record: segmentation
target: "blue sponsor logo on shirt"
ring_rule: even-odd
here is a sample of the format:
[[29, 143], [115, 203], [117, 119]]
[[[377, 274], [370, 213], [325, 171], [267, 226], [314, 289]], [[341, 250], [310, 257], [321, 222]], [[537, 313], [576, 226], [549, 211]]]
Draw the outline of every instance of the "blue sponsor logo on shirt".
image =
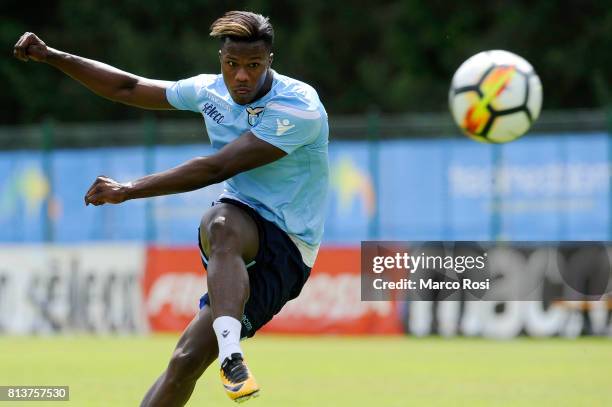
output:
[[224, 118], [224, 115], [219, 112], [215, 106], [211, 103], [205, 103], [203, 111], [202, 109], [203, 114], [208, 116], [214, 121], [219, 124], [221, 124]]

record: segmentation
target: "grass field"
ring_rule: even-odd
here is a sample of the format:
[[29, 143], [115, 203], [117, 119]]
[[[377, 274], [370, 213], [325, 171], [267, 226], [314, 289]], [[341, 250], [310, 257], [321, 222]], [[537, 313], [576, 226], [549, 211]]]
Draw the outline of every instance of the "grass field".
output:
[[[572, 340], [558, 339], [499, 341], [476, 339], [353, 338], [330, 337], [326, 338], [260, 336], [243, 344], [250, 365], [262, 387], [261, 396], [245, 404], [255, 407], [326, 406], [376, 407], [407, 406], [487, 406], [491, 405], [612, 406], [612, 340], [600, 338]], [[137, 406], [143, 394], [165, 365], [177, 338], [173, 336], [154, 336], [150, 337], [0, 337], [0, 385], [70, 385], [70, 402], [19, 402], [17, 406]], [[214, 365], [201, 379], [188, 406], [234, 406], [223, 394]]]

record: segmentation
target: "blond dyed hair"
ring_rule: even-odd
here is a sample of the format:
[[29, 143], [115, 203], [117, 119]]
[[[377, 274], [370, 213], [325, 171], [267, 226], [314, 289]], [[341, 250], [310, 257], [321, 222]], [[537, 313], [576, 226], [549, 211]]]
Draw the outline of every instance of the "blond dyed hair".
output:
[[235, 41], [241, 41], [252, 42], [261, 40], [271, 47], [274, 39], [274, 30], [268, 18], [260, 14], [244, 11], [231, 11], [226, 13], [212, 24], [210, 28], [210, 36], [224, 41], [228, 38]]

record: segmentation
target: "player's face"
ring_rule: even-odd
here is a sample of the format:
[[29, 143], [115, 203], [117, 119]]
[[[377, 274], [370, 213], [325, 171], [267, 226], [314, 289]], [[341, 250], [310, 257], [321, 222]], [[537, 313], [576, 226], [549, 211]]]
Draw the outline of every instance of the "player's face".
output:
[[263, 41], [251, 42], [240, 42], [227, 39], [220, 50], [220, 56], [221, 68], [225, 84], [233, 100], [237, 103], [242, 105], [247, 104], [264, 95], [270, 89], [265, 89], [264, 85], [269, 86], [270, 81], [266, 82], [267, 76], [272, 60], [272, 55], [269, 49]]

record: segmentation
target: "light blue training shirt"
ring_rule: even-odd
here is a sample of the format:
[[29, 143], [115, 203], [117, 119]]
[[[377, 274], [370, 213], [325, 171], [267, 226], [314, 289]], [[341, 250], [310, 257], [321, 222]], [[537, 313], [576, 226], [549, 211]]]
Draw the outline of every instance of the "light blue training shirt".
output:
[[166, 89], [167, 101], [177, 109], [198, 112], [203, 115], [208, 135], [214, 150], [219, 150], [249, 130], [257, 137], [283, 150], [287, 155], [277, 161], [239, 174], [225, 181], [224, 190], [221, 196], [237, 200], [253, 208], [264, 218], [274, 223], [287, 233], [301, 252], [304, 263], [312, 267], [322, 238], [329, 178], [328, 159], [328, 119], [327, 114], [316, 92], [311, 86], [273, 71], [273, 81], [271, 89], [267, 94], [247, 105], [239, 105], [233, 101], [224, 83], [222, 75], [204, 74], [178, 81]]

